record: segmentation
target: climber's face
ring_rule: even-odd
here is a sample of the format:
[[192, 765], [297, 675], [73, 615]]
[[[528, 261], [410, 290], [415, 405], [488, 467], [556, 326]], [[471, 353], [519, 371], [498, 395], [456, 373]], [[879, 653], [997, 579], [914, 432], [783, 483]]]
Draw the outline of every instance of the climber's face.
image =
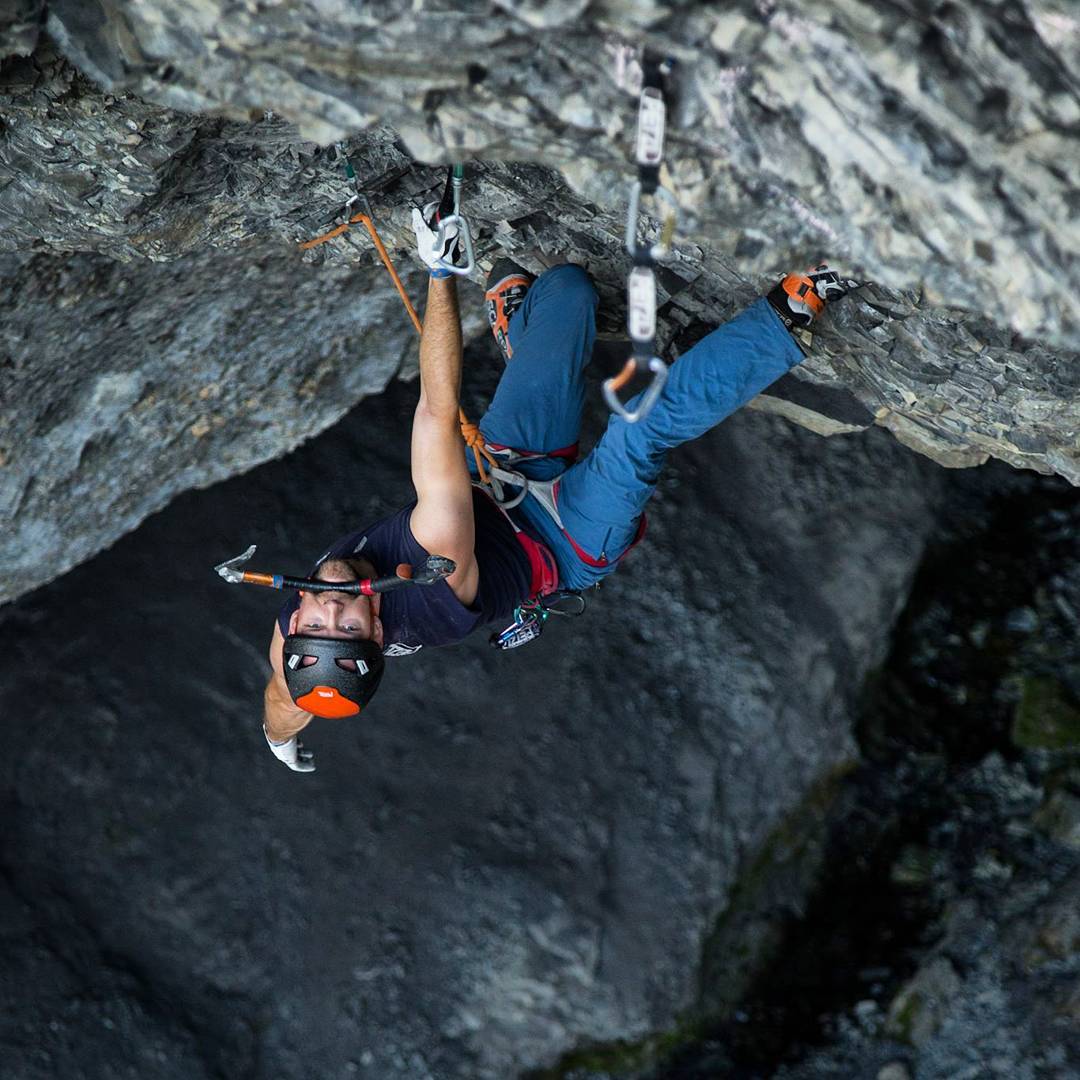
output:
[[[381, 596], [355, 596], [345, 592], [312, 592], [300, 591], [300, 605], [290, 618], [289, 633], [331, 638], [372, 640], [381, 647], [383, 643], [383, 628], [379, 616]], [[328, 560], [321, 565], [315, 575], [317, 580], [336, 582], [350, 582], [376, 576], [374, 567], [365, 560]]]

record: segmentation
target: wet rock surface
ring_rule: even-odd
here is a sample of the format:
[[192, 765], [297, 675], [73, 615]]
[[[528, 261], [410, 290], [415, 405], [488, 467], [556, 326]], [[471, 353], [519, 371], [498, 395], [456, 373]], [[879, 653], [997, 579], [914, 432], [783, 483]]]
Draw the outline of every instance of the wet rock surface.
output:
[[[291, 456], [204, 492], [185, 495], [105, 553], [2, 611], [0, 633], [11, 699], [22, 704], [5, 726], [3, 867], [5, 976], [0, 990], [4, 1057], [17, 1076], [329, 1076], [502, 1078], [555, 1063], [574, 1046], [664, 1031], [694, 999], [700, 950], [740, 873], [782, 817], [854, 757], [852, 689], [886, 651], [888, 627], [904, 596], [948, 476], [876, 432], [826, 441], [771, 417], [741, 415], [675, 457], [653, 512], [649, 539], [573, 625], [554, 627], [523, 652], [499, 658], [480, 636], [461, 647], [397, 661], [366, 724], [312, 728], [318, 773], [297, 777], [271, 758], [257, 726], [275, 594], [224, 585], [210, 566], [255, 540], [267, 564], [299, 568], [337, 532], [392, 508], [408, 496], [407, 425], [415, 389], [397, 386]], [[489, 346], [484, 362], [472, 361], [468, 407], [477, 413], [499, 370]]]

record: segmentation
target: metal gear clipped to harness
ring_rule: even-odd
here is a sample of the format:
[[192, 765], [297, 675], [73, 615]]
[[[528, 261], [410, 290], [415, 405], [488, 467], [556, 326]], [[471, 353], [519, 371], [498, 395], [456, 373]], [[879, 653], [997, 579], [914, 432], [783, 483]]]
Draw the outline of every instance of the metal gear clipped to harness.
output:
[[540, 636], [549, 617], [576, 617], [584, 612], [586, 605], [585, 597], [579, 591], [564, 590], [543, 596], [536, 596], [515, 608], [515, 621], [501, 631], [492, 634], [489, 643], [504, 652], [529, 643]]

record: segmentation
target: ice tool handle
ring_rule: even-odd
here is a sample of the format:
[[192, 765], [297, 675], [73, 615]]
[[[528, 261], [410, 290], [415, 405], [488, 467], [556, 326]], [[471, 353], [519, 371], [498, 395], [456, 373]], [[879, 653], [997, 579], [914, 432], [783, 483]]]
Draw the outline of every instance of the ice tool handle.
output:
[[447, 235], [452, 226], [456, 226], [465, 262], [458, 265], [448, 258], [440, 258], [435, 265], [439, 268], [456, 275], [465, 276], [471, 274], [475, 267], [475, 258], [470, 228], [467, 221], [461, 213], [461, 193], [464, 175], [463, 164], [456, 164], [451, 167], [448, 179], [452, 190], [452, 213], [448, 215], [439, 214], [436, 231], [435, 251], [446, 251]]
[[344, 592], [349, 594], [369, 596], [408, 586], [428, 586], [445, 579], [455, 571], [456, 565], [452, 560], [438, 555], [429, 555], [425, 562], [414, 567], [401, 563], [394, 574], [351, 582], [331, 582], [308, 578], [298, 578], [284, 575], [241, 570], [242, 566], [254, 555], [257, 546], [251, 545], [245, 552], [216, 566], [215, 571], [227, 582], [252, 584], [279, 589], [291, 588], [314, 592]]
[[[632, 345], [631, 354], [620, 373], [603, 384], [604, 397], [610, 409], [628, 423], [635, 423], [647, 416], [661, 395], [668, 376], [668, 366], [656, 353], [656, 293], [655, 262], [669, 251], [678, 218], [678, 205], [673, 193], [660, 183], [666, 123], [665, 81], [671, 70], [671, 61], [659, 61], [646, 54], [643, 60], [643, 76], [639, 102], [635, 158], [639, 174], [631, 186], [628, 202], [625, 244], [634, 264], [628, 277], [627, 322]], [[642, 196], [653, 199], [660, 211], [661, 227], [659, 240], [653, 245], [640, 245], [637, 238]], [[651, 374], [651, 383], [638, 399], [636, 408], [629, 411], [617, 395], [638, 372]]]

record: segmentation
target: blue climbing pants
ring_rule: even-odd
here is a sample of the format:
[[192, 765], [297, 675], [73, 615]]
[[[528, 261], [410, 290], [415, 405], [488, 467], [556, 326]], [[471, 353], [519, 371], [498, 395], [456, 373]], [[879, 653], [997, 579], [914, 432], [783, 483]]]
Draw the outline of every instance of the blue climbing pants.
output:
[[532, 286], [508, 325], [512, 356], [479, 428], [488, 444], [536, 454], [512, 466], [534, 480], [559, 479], [555, 494], [562, 531], [531, 494], [511, 515], [527, 532], [548, 545], [558, 559], [561, 588], [585, 589], [610, 573], [641, 532], [643, 510], [657, 483], [668, 450], [704, 434], [798, 363], [803, 354], [764, 298], [701, 340], [673, 365], [664, 391], [647, 417], [633, 425], [613, 415], [602, 438], [585, 458], [575, 463], [585, 395], [584, 371], [594, 346], [597, 294], [583, 268], [564, 264], [547, 271]]

